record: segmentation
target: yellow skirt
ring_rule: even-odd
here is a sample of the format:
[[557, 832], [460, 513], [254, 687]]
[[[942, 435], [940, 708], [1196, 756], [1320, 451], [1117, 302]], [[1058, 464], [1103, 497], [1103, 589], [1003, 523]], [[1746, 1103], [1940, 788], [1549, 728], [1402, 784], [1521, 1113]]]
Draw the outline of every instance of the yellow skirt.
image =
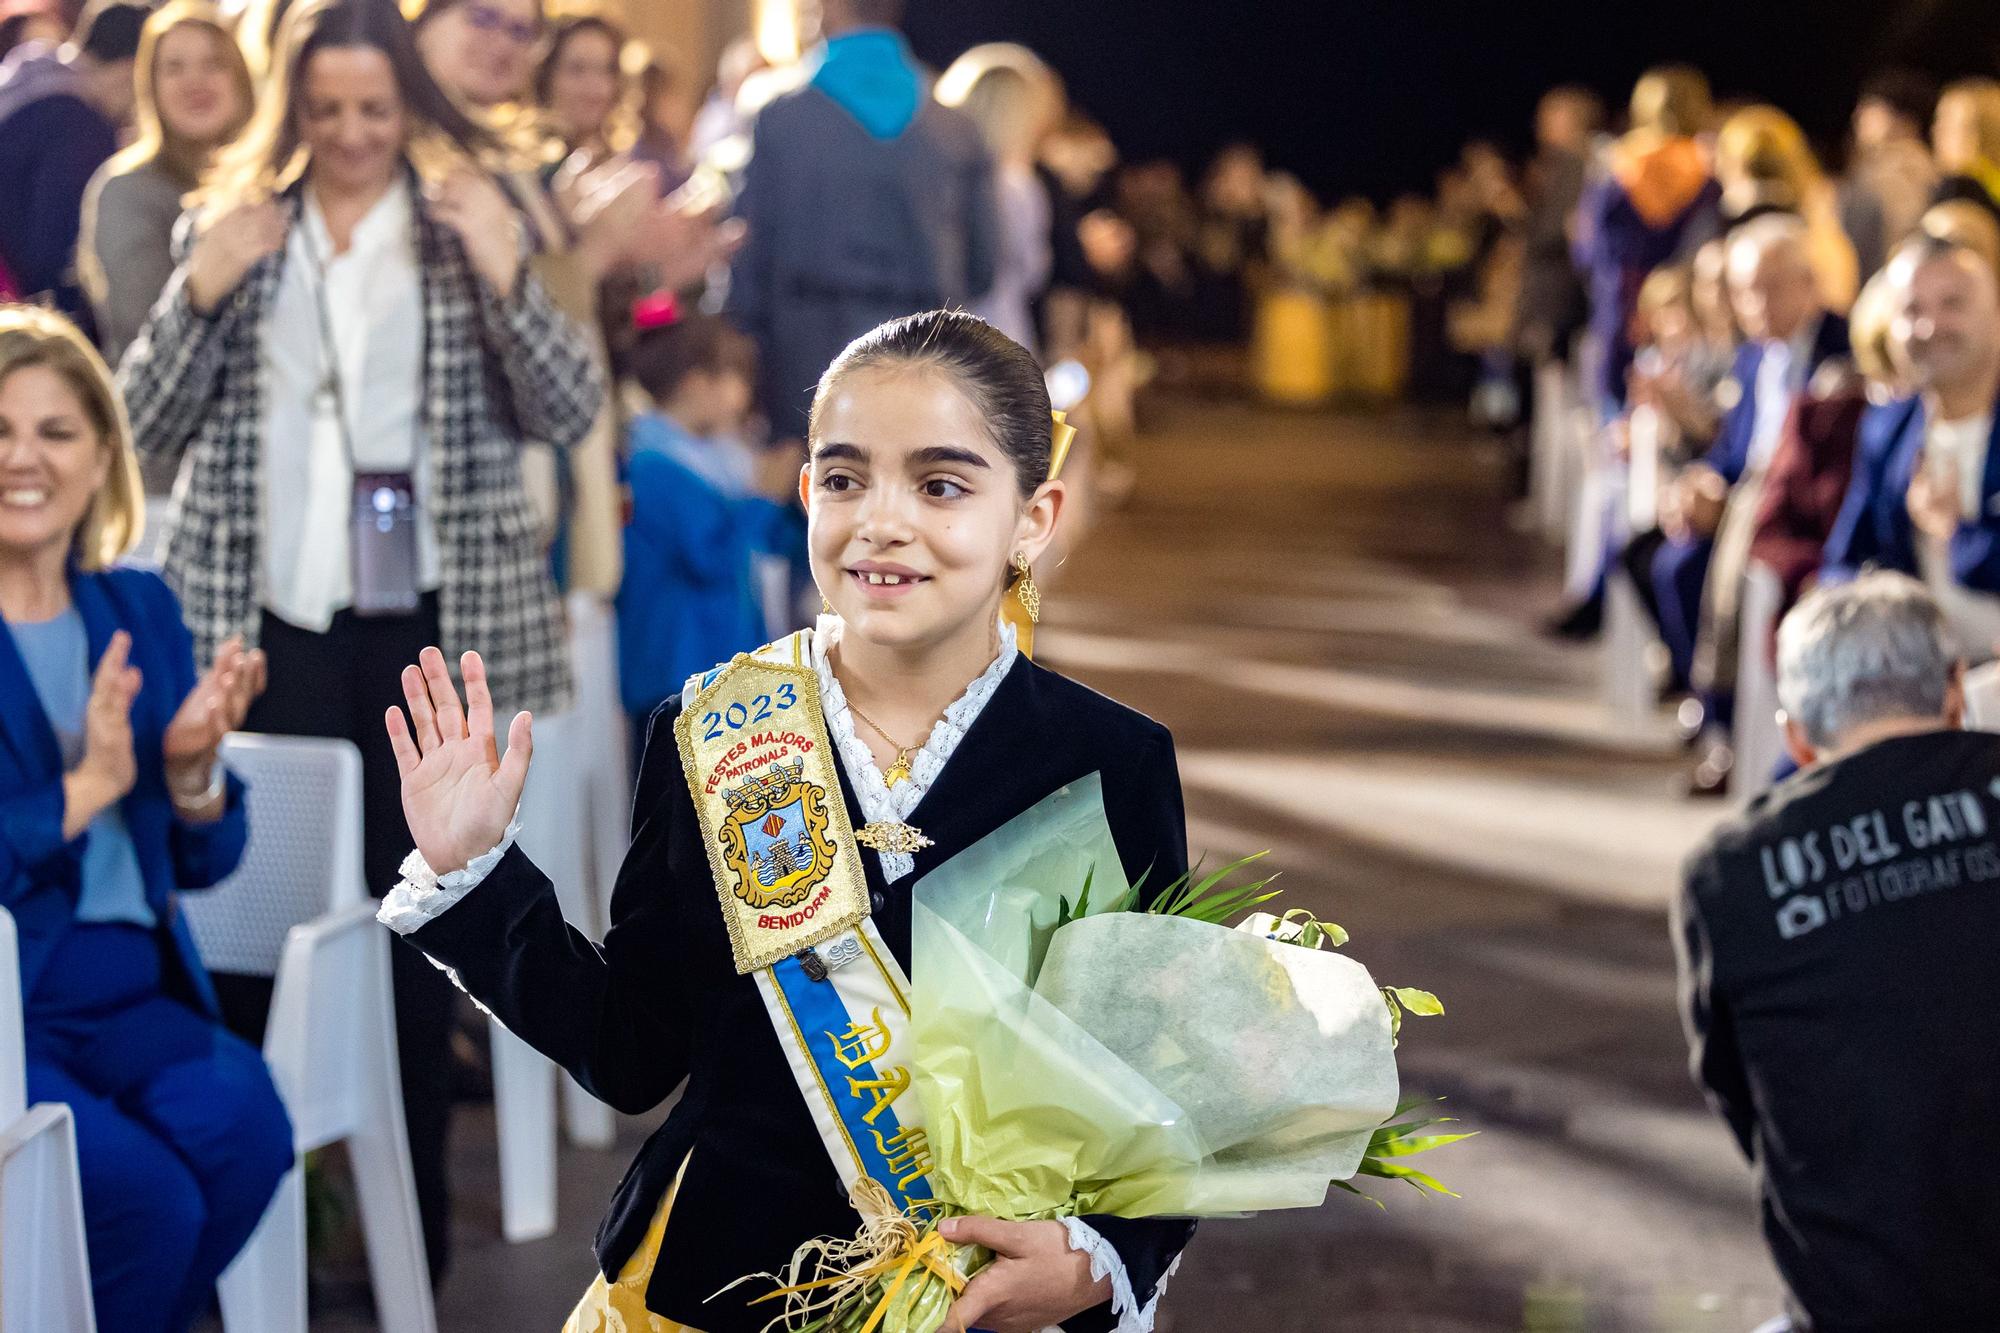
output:
[[687, 1164], [686, 1159], [659, 1205], [640, 1246], [628, 1260], [615, 1281], [609, 1281], [600, 1273], [565, 1322], [563, 1333], [698, 1333], [702, 1331], [651, 1312], [645, 1305], [645, 1294], [656, 1264], [666, 1225]]

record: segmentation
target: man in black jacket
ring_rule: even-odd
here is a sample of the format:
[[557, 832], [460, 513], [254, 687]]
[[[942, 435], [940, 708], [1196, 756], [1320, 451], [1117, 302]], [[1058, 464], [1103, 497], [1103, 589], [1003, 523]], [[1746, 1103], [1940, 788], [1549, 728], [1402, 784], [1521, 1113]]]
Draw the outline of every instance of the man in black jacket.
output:
[[1759, 1172], [1766, 1234], [1803, 1326], [1820, 1331], [1991, 1328], [2000, 1308], [2000, 1064], [1993, 1038], [2000, 998], [2000, 736], [1959, 730], [1962, 678], [1936, 605], [1918, 582], [1881, 571], [1810, 595], [1780, 627], [1779, 684], [1788, 748], [1805, 771], [1762, 796], [1690, 858], [1674, 924], [1694, 1071]]
[[756, 115], [752, 152], [734, 208], [748, 230], [733, 265], [727, 313], [759, 348], [760, 402], [775, 438], [804, 438], [813, 387], [847, 343], [886, 319], [937, 307], [968, 305], [992, 286], [998, 243], [992, 162], [971, 119], [932, 98], [929, 78], [896, 27], [903, 0], [824, 0], [820, 7], [825, 41], [812, 58], [810, 82], [776, 97]]

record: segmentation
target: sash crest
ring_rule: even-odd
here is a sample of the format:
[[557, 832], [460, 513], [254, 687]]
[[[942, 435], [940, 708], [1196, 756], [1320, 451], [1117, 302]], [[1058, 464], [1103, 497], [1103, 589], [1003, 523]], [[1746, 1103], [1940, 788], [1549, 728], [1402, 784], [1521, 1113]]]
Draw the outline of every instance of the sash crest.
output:
[[694, 683], [675, 730], [739, 974], [753, 972], [850, 929], [868, 914], [868, 890], [840, 788], [834, 752], [825, 730], [817, 674], [806, 659], [804, 633], [739, 658]]

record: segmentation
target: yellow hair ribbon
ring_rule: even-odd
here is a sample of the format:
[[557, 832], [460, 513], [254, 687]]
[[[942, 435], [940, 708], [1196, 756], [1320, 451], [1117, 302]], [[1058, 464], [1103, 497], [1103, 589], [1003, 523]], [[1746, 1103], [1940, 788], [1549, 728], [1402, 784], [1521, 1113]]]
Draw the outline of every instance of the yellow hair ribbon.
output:
[[1076, 434], [1076, 428], [1067, 423], [1065, 411], [1052, 411], [1053, 425], [1051, 463], [1047, 480], [1054, 480], [1058, 478]]

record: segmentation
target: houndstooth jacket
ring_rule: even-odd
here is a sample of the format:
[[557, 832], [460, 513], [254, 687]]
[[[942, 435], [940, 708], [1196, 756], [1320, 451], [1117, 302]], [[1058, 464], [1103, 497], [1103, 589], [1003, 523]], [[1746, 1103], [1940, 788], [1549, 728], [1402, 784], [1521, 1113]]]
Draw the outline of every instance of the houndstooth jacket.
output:
[[[449, 662], [469, 648], [483, 654], [498, 709], [550, 711], [564, 706], [572, 688], [559, 604], [523, 485], [519, 457], [524, 438], [567, 449], [587, 434], [604, 400], [605, 386], [582, 333], [559, 312], [525, 266], [513, 297], [504, 300], [472, 270], [461, 241], [418, 203], [417, 226], [424, 313], [425, 425], [433, 478], [427, 509], [439, 546], [441, 646]], [[233, 633], [255, 644], [259, 623], [263, 382], [261, 325], [283, 273], [283, 250], [259, 263], [213, 314], [194, 310], [180, 266], [120, 367], [120, 381], [139, 453], [173, 466], [186, 453], [168, 522], [163, 573], [179, 597], [202, 662]], [[296, 187], [288, 197], [296, 224], [302, 199]]]

